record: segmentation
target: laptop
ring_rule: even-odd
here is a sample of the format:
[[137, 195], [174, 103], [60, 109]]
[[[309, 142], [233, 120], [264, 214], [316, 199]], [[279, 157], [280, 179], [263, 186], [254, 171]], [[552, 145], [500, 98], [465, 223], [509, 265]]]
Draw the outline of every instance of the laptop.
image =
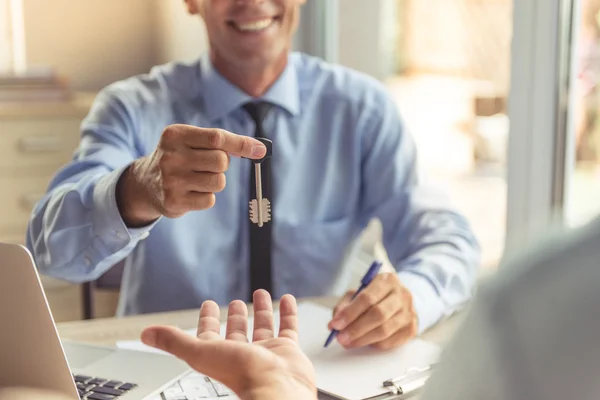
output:
[[57, 391], [73, 399], [108, 400], [138, 400], [157, 395], [189, 372], [189, 366], [176, 358], [160, 354], [148, 353], [68, 342], [61, 343], [37, 270], [30, 252], [24, 246], [0, 243], [0, 387], [12, 386], [23, 386]]

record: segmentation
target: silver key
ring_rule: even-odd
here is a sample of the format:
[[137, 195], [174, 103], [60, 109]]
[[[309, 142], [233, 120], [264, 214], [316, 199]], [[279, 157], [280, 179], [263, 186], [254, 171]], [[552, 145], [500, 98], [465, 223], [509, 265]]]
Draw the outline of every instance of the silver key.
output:
[[255, 162], [254, 166], [255, 170], [256, 192], [256, 199], [250, 200], [250, 217], [251, 221], [261, 227], [266, 223], [271, 220], [271, 213], [270, 202], [267, 198], [263, 198], [262, 192], [261, 166], [260, 162]]
[[256, 199], [252, 199], [250, 202], [250, 207], [249, 214], [251, 222], [256, 224], [260, 227], [272, 220], [271, 219], [271, 204], [268, 198], [263, 198], [262, 191], [262, 185], [261, 162], [272, 155], [272, 143], [269, 139], [263, 138], [256, 138], [260, 141], [267, 147], [267, 153], [264, 158], [257, 160], [253, 160], [256, 186]]

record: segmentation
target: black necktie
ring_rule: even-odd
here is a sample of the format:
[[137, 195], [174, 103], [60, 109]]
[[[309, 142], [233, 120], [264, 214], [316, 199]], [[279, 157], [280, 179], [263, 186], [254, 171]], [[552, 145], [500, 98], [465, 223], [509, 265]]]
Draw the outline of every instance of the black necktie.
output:
[[[252, 302], [252, 295], [256, 289], [264, 289], [272, 294], [271, 248], [271, 238], [273, 219], [273, 214], [270, 222], [264, 223], [262, 227], [250, 222], [250, 299]], [[270, 103], [262, 102], [246, 103], [243, 107], [253, 120], [255, 124], [255, 137], [266, 137], [262, 124], [271, 107]], [[262, 195], [273, 204], [273, 195], [271, 183], [271, 158], [267, 158], [261, 163]], [[254, 165], [250, 169], [250, 199], [256, 199], [256, 183]]]

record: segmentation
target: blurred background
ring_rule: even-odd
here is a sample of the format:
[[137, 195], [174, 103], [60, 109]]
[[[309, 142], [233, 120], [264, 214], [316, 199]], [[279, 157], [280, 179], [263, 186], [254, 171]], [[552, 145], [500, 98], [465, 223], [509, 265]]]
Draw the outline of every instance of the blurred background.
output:
[[[515, 22], [528, 29], [525, 13], [518, 13], [512, 0], [307, 0], [295, 45], [297, 49], [375, 76], [388, 87], [417, 143], [422, 179], [440, 185], [467, 216], [482, 244], [484, 274], [493, 272], [503, 255], [506, 238], [526, 229], [514, 209], [527, 200], [517, 198], [524, 190], [515, 183], [512, 196], [507, 171], [510, 167], [516, 179], [533, 161], [545, 145], [533, 141], [523, 155], [513, 156], [509, 151], [509, 130], [516, 149], [538, 128], [514, 130], [509, 125], [511, 84], [527, 85], [535, 80], [535, 74], [522, 78], [519, 64], [510, 59]], [[43, 193], [52, 174], [69, 159], [78, 142], [78, 128], [99, 89], [117, 80], [148, 71], [154, 65], [177, 60], [193, 60], [208, 48], [201, 20], [187, 15], [181, 0], [111, 0], [76, 2], [69, 0], [0, 0], [0, 207], [0, 241], [22, 243], [30, 210]], [[564, 225], [576, 226], [590, 220], [600, 209], [600, 96], [597, 83], [600, 71], [600, 0], [573, 1], [575, 11], [567, 16], [571, 37], [560, 55], [569, 57], [568, 125], [553, 141], [566, 143], [551, 172], [544, 171], [560, 189], [559, 201], [552, 200], [552, 213], [558, 212]], [[57, 321], [82, 318], [81, 286], [44, 279]], [[113, 315], [117, 289], [93, 289], [95, 316]], [[376, 220], [362, 237], [364, 259], [374, 254], [385, 257]], [[535, 174], [525, 189], [536, 190]], [[529, 199], [528, 209], [536, 211], [536, 202]], [[537, 45], [529, 43], [532, 54]]]

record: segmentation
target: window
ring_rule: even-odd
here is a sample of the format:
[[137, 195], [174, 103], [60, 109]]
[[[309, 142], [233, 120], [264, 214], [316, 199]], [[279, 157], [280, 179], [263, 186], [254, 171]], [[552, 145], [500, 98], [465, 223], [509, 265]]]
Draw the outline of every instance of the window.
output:
[[23, 73], [26, 69], [25, 40], [23, 16], [23, 0], [0, 0], [0, 73]]
[[588, 221], [600, 212], [600, 22], [600, 0], [581, 0], [572, 16], [573, 42], [570, 47], [571, 64], [574, 68], [571, 74], [573, 81], [574, 100], [571, 104], [569, 123], [567, 128], [568, 144], [565, 149], [568, 153], [566, 159], [565, 190], [565, 211], [566, 222], [573, 227]]
[[369, 74], [383, 81], [395, 100], [417, 143], [421, 171], [425, 178], [443, 187], [470, 221], [482, 246], [484, 267], [492, 268], [496, 266], [503, 252], [506, 227], [506, 182], [505, 178], [508, 131], [507, 101], [509, 88], [513, 0], [346, 0], [339, 3], [337, 20], [339, 31], [337, 62]]

